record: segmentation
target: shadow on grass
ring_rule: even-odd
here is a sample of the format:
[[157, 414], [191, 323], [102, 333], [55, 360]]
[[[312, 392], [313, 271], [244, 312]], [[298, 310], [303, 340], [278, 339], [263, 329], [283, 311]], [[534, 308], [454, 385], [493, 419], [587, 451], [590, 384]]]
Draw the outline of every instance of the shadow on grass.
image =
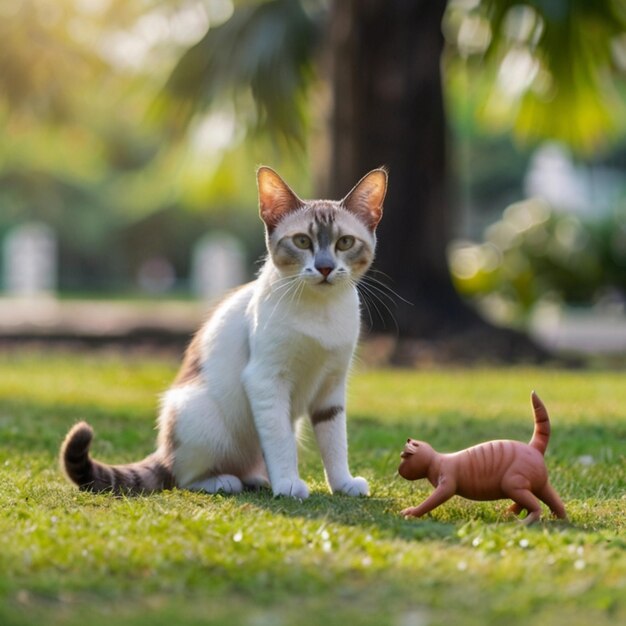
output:
[[375, 531], [382, 538], [399, 539], [407, 541], [424, 540], [456, 541], [458, 527], [456, 524], [426, 518], [418, 521], [405, 519], [400, 516], [395, 498], [375, 497], [354, 498], [347, 496], [313, 493], [305, 502], [284, 498], [274, 498], [269, 491], [257, 493], [239, 496], [244, 502], [242, 506], [250, 505], [268, 511], [274, 515], [291, 517], [357, 527], [362, 529]]
[[[357, 499], [314, 492], [306, 503], [285, 499], [274, 499], [269, 492], [249, 493], [237, 497], [242, 506], [255, 506], [278, 515], [324, 520], [345, 525], [374, 528], [384, 536], [406, 540], [440, 540], [455, 541], [458, 525], [469, 518], [453, 518], [450, 522], [433, 519], [407, 520], [400, 517], [399, 499], [407, 504], [407, 483], [398, 478], [396, 472], [400, 452], [407, 437], [412, 436], [428, 441], [442, 452], [454, 451], [488, 439], [507, 438], [528, 441], [532, 434], [533, 423], [530, 417], [522, 424], [519, 419], [480, 420], [461, 413], [448, 413], [426, 416], [422, 421], [387, 418], [383, 420], [367, 415], [353, 417], [349, 422], [352, 465], [357, 472], [366, 472], [380, 484], [383, 480], [382, 496]], [[3, 402], [0, 408], [0, 455], [7, 458], [15, 454], [40, 455], [56, 460], [60, 444], [71, 425], [82, 418], [89, 421], [96, 431], [93, 456], [104, 462], [115, 463], [137, 461], [154, 450], [156, 415], [147, 410], [141, 413], [135, 408], [129, 411], [100, 407], [92, 403], [37, 403], [21, 396]], [[621, 444], [626, 438], [625, 424], [561, 423], [553, 431], [548, 460], [549, 466], [556, 469], [551, 477], [557, 489], [567, 488], [561, 496], [581, 498], [596, 495], [599, 472], [604, 474], [602, 480], [607, 493], [614, 493], [623, 482], [624, 470], [608, 471], [620, 465]], [[321, 463], [313, 443], [303, 454], [305, 472], [321, 477]], [[485, 524], [502, 521], [494, 505], [494, 513], [486, 513], [484, 509], [476, 508]], [[589, 468], [577, 463], [582, 456], [593, 458], [597, 466]], [[423, 482], [424, 489], [430, 492], [430, 486]], [[424, 497], [424, 491], [415, 500]]]

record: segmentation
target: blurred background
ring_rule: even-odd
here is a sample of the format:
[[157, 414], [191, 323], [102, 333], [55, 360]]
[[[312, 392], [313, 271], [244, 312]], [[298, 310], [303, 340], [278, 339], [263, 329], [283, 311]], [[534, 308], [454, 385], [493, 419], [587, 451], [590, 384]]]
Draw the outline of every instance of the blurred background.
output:
[[448, 0], [0, 0], [0, 341], [47, 340], [185, 342], [214, 298], [230, 287], [253, 278], [264, 250], [264, 234], [257, 212], [255, 169], [260, 163], [275, 167], [301, 197], [342, 197], [366, 171], [384, 164], [390, 168], [390, 186], [380, 229], [376, 268], [363, 292], [365, 325], [379, 358], [405, 364], [434, 360], [540, 360], [554, 354], [605, 354], [620, 359], [626, 352], [626, 8], [625, 0]]

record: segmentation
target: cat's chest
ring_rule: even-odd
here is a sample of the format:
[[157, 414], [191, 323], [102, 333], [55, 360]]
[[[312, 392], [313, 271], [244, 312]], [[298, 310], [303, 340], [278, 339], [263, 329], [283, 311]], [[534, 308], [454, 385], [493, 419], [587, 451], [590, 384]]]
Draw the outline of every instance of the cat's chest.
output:
[[338, 380], [343, 378], [351, 361], [352, 351], [352, 345], [345, 345], [338, 349], [328, 349], [314, 339], [302, 335], [294, 336], [288, 348], [284, 349], [280, 358], [282, 362], [276, 371], [277, 379], [287, 382], [290, 390], [291, 408], [294, 416], [299, 415], [306, 411], [312, 400], [331, 377]]
[[305, 344], [311, 350], [316, 350], [323, 354], [335, 350], [352, 350], [357, 339], [359, 331], [359, 320], [357, 316], [343, 317], [319, 315], [309, 315], [293, 318], [284, 331], [290, 342]]
[[[325, 308], [317, 307], [285, 308], [280, 316], [273, 316], [269, 324], [259, 323], [253, 327], [251, 335], [251, 356], [253, 360], [263, 364], [264, 368], [282, 377], [302, 382], [306, 380], [314, 381], [321, 372], [338, 370], [348, 366], [358, 337], [359, 323], [358, 310], [356, 316], [349, 305], [344, 308], [334, 306]], [[261, 311], [261, 323], [265, 312]]]
[[302, 345], [309, 351], [318, 352], [323, 355], [330, 351], [343, 350], [352, 351], [359, 335], [360, 321], [358, 298], [348, 294], [348, 296], [328, 303], [325, 307], [320, 305], [304, 306], [300, 303], [291, 307], [287, 307], [280, 321], [275, 329], [283, 341], [292, 346]]

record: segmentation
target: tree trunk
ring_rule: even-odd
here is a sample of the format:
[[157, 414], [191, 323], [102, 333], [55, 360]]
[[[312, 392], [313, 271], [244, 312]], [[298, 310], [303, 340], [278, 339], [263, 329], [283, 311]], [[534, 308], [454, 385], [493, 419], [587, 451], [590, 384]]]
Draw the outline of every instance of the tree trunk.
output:
[[[378, 230], [378, 251], [374, 267], [388, 275], [387, 283], [413, 306], [400, 301], [394, 311], [400, 337], [426, 337], [461, 330], [482, 322], [460, 299], [452, 285], [446, 258], [446, 248], [452, 236], [453, 217], [446, 191], [446, 154], [447, 134], [441, 84], [440, 62], [443, 45], [441, 23], [446, 0], [335, 0], [331, 17], [331, 35], [334, 102], [332, 135], [333, 145], [330, 179], [331, 193], [339, 197], [370, 169], [383, 165], [388, 166], [390, 179], [384, 215]], [[373, 331], [396, 332], [394, 323], [374, 315]]]

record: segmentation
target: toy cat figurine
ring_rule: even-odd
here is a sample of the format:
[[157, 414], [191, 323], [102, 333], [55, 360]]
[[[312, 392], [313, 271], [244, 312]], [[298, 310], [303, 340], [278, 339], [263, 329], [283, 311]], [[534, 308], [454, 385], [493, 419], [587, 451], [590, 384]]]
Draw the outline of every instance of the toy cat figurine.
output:
[[70, 479], [83, 490], [140, 493], [175, 487], [214, 493], [220, 491], [231, 493], [270, 484], [274, 494], [306, 499], [308, 487], [299, 477], [294, 422], [305, 414], [311, 419], [331, 491], [357, 496], [369, 494], [366, 479], [352, 476], [347, 465], [346, 382], [360, 328], [360, 305], [356, 286], [373, 261], [376, 241], [375, 230], [381, 218], [388, 177], [384, 169], [371, 170], [341, 201], [301, 200], [273, 170], [262, 166], [257, 173], [260, 215], [265, 224], [268, 256], [257, 280], [230, 293], [216, 308], [190, 344], [178, 376], [163, 398], [156, 452], [139, 462], [117, 466], [105, 465], [88, 456], [93, 433], [88, 423], [79, 423], [69, 432], [61, 450], [61, 462]]
[[439, 454], [427, 443], [409, 439], [401, 455], [402, 460], [398, 470], [400, 475], [409, 480], [427, 478], [436, 489], [421, 505], [403, 510], [401, 515], [419, 517], [429, 512], [455, 495], [474, 500], [493, 500], [509, 498], [515, 503], [508, 510], [517, 515], [524, 509], [529, 513], [523, 522], [530, 525], [541, 517], [541, 506], [538, 498], [547, 504], [556, 517], [566, 519], [565, 509], [558, 495], [549, 482], [544, 457], [550, 434], [550, 424], [547, 410], [534, 391], [531, 396], [535, 425], [533, 436], [529, 444], [508, 440], [498, 440], [486, 442], [455, 453]]

